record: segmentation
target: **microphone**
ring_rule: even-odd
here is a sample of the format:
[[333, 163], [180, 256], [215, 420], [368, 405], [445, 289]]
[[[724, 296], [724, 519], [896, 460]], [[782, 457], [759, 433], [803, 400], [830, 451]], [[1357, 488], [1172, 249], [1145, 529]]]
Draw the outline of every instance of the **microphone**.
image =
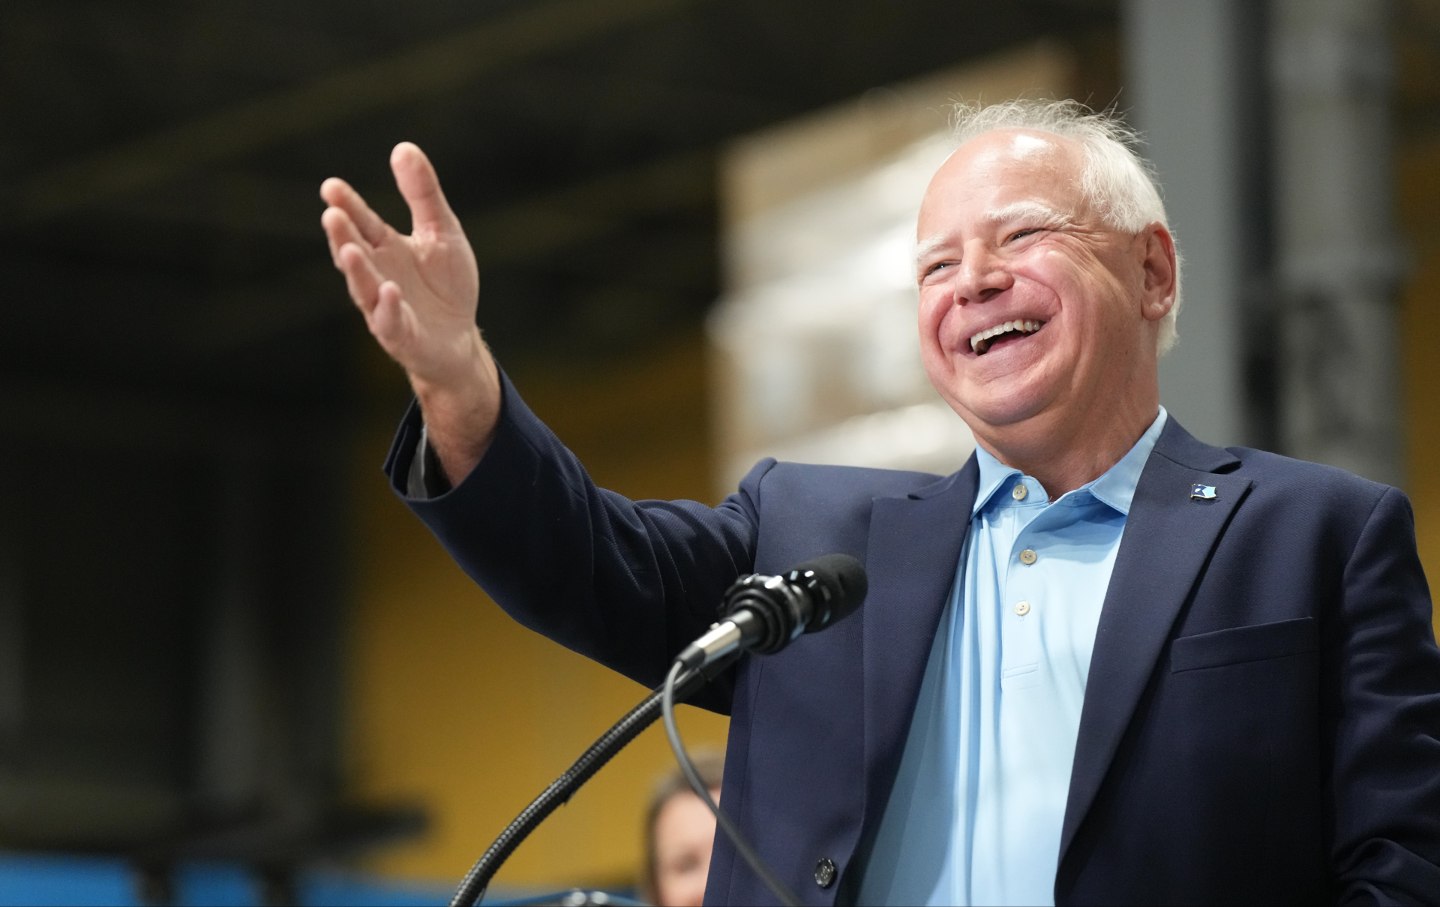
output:
[[739, 649], [768, 654], [778, 652], [801, 634], [821, 630], [856, 610], [865, 598], [869, 583], [860, 561], [845, 554], [829, 554], [801, 564], [778, 576], [755, 574], [740, 577], [723, 595], [721, 610], [725, 617], [680, 653], [676, 660], [686, 669], [695, 670], [709, 666]]

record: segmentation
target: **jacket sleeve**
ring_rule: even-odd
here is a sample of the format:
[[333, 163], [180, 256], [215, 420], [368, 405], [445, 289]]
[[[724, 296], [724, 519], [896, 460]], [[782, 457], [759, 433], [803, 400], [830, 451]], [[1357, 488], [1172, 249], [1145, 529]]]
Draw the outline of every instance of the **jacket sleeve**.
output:
[[[571, 451], [531, 412], [504, 374], [502, 412], [494, 442], [476, 468], [458, 485], [433, 496], [411, 497], [410, 479], [422, 432], [421, 414], [413, 403], [402, 422], [384, 467], [393, 489], [428, 527], [463, 570], [518, 622], [647, 686], [658, 686], [676, 653], [714, 622], [723, 591], [753, 563], [761, 464], [740, 490], [715, 508], [693, 501], [633, 501], [597, 486]], [[703, 704], [724, 710], [729, 703], [712, 699]]]
[[1323, 694], [1331, 699], [1333, 758], [1329, 779], [1334, 831], [1332, 858], [1340, 903], [1435, 903], [1440, 896], [1440, 657], [1433, 638], [1431, 598], [1416, 549], [1413, 516], [1407, 499], [1393, 487], [1382, 495], [1365, 523], [1343, 571], [1342, 606], [1336, 620], [1322, 632], [1330, 670]]

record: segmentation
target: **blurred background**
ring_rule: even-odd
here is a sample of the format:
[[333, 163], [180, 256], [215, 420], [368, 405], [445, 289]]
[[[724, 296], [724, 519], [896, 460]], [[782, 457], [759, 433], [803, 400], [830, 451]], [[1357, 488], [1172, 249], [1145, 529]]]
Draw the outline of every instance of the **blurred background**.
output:
[[[468, 582], [388, 491], [378, 469], [407, 398], [403, 376], [374, 348], [325, 251], [317, 190], [325, 176], [345, 176], [399, 227], [409, 223], [387, 171], [388, 150], [403, 139], [427, 149], [476, 247], [482, 270], [481, 322], [502, 364], [600, 482], [632, 496], [719, 499], [757, 455], [957, 469], [971, 442], [929, 391], [914, 354], [911, 224], [926, 178], [943, 158], [950, 101], [1060, 95], [1121, 109], [1148, 137], [1187, 266], [1180, 345], [1162, 365], [1165, 404], [1200, 437], [1332, 462], [1405, 488], [1414, 500], [1422, 557], [1434, 582], [1440, 567], [1440, 237], [1440, 0], [1030, 0], [1020, 3], [703, 0], [421, 0], [408, 4], [207, 0], [8, 0], [0, 11], [0, 447], [7, 481], [0, 507], [0, 903], [431, 903], [443, 900], [507, 822], [647, 691], [513, 626]], [[673, 762], [659, 728], [646, 731], [513, 855], [492, 890], [513, 898], [573, 887], [632, 892], [639, 867], [643, 800]], [[684, 709], [687, 744], [723, 743], [724, 719]]]

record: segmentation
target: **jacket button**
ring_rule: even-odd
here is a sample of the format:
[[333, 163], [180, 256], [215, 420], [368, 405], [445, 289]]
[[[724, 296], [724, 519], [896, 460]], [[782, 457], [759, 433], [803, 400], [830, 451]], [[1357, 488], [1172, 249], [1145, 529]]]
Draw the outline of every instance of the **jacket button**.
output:
[[834, 882], [837, 875], [837, 866], [830, 858], [823, 858], [817, 862], [814, 873], [814, 880], [820, 888], [829, 888]]

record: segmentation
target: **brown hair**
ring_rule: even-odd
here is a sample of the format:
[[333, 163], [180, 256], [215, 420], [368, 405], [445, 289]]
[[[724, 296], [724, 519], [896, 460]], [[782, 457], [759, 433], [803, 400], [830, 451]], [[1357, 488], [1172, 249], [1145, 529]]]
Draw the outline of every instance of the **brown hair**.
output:
[[[683, 770], [677, 768], [657, 781], [647, 805], [644, 817], [644, 864], [642, 868], [641, 891], [644, 898], [651, 903], [655, 903], [657, 896], [657, 853], [656, 826], [659, 813], [666, 803], [679, 794], [692, 792]], [[719, 751], [702, 751], [691, 755], [696, 772], [709, 791], [717, 791], [721, 789], [723, 774], [723, 753]]]

